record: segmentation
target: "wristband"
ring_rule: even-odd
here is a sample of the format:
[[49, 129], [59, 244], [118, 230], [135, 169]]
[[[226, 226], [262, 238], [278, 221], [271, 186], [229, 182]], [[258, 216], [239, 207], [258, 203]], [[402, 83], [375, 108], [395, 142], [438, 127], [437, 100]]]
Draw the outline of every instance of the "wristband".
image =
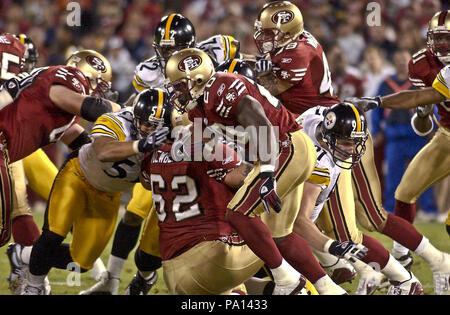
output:
[[141, 140], [137, 140], [133, 142], [132, 147], [133, 150], [136, 154], [140, 152], [139, 149], [139, 141]]
[[330, 239], [325, 243], [324, 247], [324, 251], [325, 253], [329, 253], [329, 249], [334, 242], [337, 242], [334, 240]]

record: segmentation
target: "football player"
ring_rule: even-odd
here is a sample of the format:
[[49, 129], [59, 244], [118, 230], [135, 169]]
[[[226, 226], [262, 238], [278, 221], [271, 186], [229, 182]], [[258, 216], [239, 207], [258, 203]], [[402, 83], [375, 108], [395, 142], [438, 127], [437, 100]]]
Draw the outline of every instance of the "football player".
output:
[[[26, 183], [26, 178], [28, 181], [28, 185], [43, 198], [47, 199], [53, 182], [57, 172], [57, 168], [44, 152], [41, 148], [23, 159], [10, 164], [10, 168], [13, 188], [13, 207], [11, 215], [11, 229], [14, 242], [26, 246], [31, 246], [39, 236], [40, 231], [33, 219], [27, 196]], [[23, 266], [16, 265], [17, 260], [14, 259], [13, 244], [6, 251], [11, 267], [11, 272], [8, 278], [9, 284], [9, 288], [13, 294], [20, 294], [24, 284], [22, 280], [24, 274]], [[14, 36], [18, 39], [25, 45], [24, 63], [23, 70], [30, 73], [33, 70], [36, 63], [38, 54], [37, 49], [32, 41], [24, 34]], [[5, 82], [8, 78], [7, 74], [3, 72], [0, 75], [0, 83]]]
[[[221, 143], [216, 143], [216, 150], [223, 150], [223, 156], [215, 156], [214, 152], [209, 152], [211, 156], [196, 162], [189, 154], [180, 160], [174, 152], [175, 145], [167, 144], [152, 153], [147, 155], [142, 164], [141, 182], [152, 191], [154, 207], [150, 216], [159, 222], [159, 244], [156, 244], [161, 254], [164, 278], [170, 294], [230, 294], [232, 290], [252, 276], [264, 263], [260, 260], [234, 231], [226, 218], [227, 203], [232, 199], [236, 185], [234, 181], [246, 175], [236, 176], [236, 172], [248, 173], [253, 165], [243, 162], [234, 150]], [[149, 239], [155, 232], [155, 227], [151, 225], [153, 220], [149, 219], [146, 223], [140, 246], [134, 259], [140, 271], [131, 282], [129, 288], [132, 289], [145, 269], [147, 253], [153, 251], [150, 247], [153, 242]], [[225, 175], [219, 180], [208, 175], [219, 171]], [[184, 140], [183, 148], [190, 146]], [[220, 198], [211, 198], [211, 196], [220, 196]]]
[[[109, 63], [101, 54], [87, 50], [74, 53], [69, 59], [67, 66], [54, 66], [34, 69], [32, 73], [13, 84], [7, 82], [6, 91], [14, 101], [0, 110], [0, 137], [2, 142], [0, 162], [1, 166], [2, 198], [0, 245], [4, 245], [10, 237], [10, 217], [12, 193], [9, 171], [9, 164], [25, 157], [40, 148], [50, 143], [61, 140], [71, 148], [79, 147], [80, 143], [91, 141], [82, 127], [76, 123], [80, 116], [92, 122], [102, 113], [119, 110], [119, 105], [96, 96], [103, 96], [110, 88], [111, 71]], [[10, 47], [13, 42], [6, 35], [0, 37], [3, 47]], [[20, 60], [18, 56], [7, 53], [11, 60], [13, 55]], [[31, 82], [30, 86], [25, 89], [24, 82], [27, 86]], [[12, 37], [23, 46], [17, 39]]]
[[[448, 121], [444, 105], [437, 132], [433, 138], [416, 156], [413, 160], [418, 167], [414, 168], [408, 167], [396, 192], [396, 196], [404, 192], [410, 192], [409, 205], [408, 209], [413, 211], [397, 209], [397, 214], [402, 215], [413, 221], [414, 216], [413, 205], [421, 193], [432, 185], [450, 174], [449, 135]], [[381, 97], [367, 97], [351, 99], [365, 111], [378, 107], [397, 109], [408, 109], [430, 104], [441, 104], [450, 97], [450, 64], [439, 71], [431, 86], [418, 90], [404, 91]], [[403, 245], [425, 259], [433, 273], [435, 294], [449, 294], [450, 264], [450, 258], [449, 254], [438, 251], [425, 236], [419, 235]]]
[[[299, 270], [307, 266], [316, 270], [307, 276], [307, 270], [302, 272], [313, 284], [320, 293], [320, 287], [326, 283], [315, 282], [311, 279], [323, 270], [320, 266], [316, 269], [317, 263], [308, 245], [296, 234], [292, 232], [292, 225], [298, 211], [299, 194], [302, 182], [308, 178], [313, 169], [315, 158], [315, 151], [310, 140], [300, 129], [294, 115], [288, 112], [266, 89], [247, 78], [235, 73], [215, 73], [213, 64], [207, 54], [198, 49], [184, 49], [172, 55], [166, 64], [166, 74], [170, 82], [168, 89], [172, 89], [171, 101], [180, 112], [193, 111], [202, 112], [208, 126], [215, 124], [220, 128], [239, 126], [252, 129], [250, 138], [256, 146], [265, 145], [267, 157], [261, 158], [262, 150], [255, 152], [258, 157], [257, 164], [228, 205], [227, 215], [230, 222], [254, 252], [263, 259], [272, 272], [276, 285], [275, 290], [279, 294], [287, 294], [297, 288], [300, 279], [295, 269]], [[282, 198], [284, 203], [292, 205], [280, 212]], [[297, 268], [292, 269], [280, 252]], [[266, 225], [259, 217], [267, 214]], [[274, 129], [278, 130], [279, 142], [276, 137]], [[271, 213], [271, 208], [279, 214]], [[296, 248], [296, 253], [292, 252], [291, 248]], [[360, 246], [352, 243], [350, 247]]]
[[[155, 29], [153, 45], [156, 55], [142, 62], [136, 67], [133, 81], [133, 85], [137, 93], [149, 88], [165, 88], [164, 83], [165, 77], [164, 68], [168, 58], [174, 52], [184, 48], [197, 46], [208, 53], [216, 64], [239, 56], [249, 58], [253, 57], [239, 53], [239, 42], [231, 36], [223, 35], [213, 36], [202, 42], [196, 43], [195, 27], [184, 15], [172, 13], [163, 17]], [[88, 290], [84, 290], [83, 294], [99, 294], [104, 292], [113, 293], [117, 292], [120, 273], [129, 254], [137, 243], [142, 221], [146, 218], [152, 203], [151, 196], [138, 182], [133, 191], [133, 197], [127, 206], [126, 211], [117, 228], [110, 257], [108, 261], [107, 272], [100, 281]], [[153, 271], [156, 271], [160, 258], [155, 255], [151, 260], [155, 262]], [[129, 98], [132, 100], [134, 96]]]
[[[118, 112], [102, 115], [95, 122], [90, 134], [94, 138], [92, 142], [71, 153], [54, 182], [46, 211], [45, 221], [41, 237], [34, 243], [29, 260], [28, 280], [23, 295], [39, 295], [44, 293], [43, 280], [52, 267], [67, 269], [71, 263], [75, 262], [79, 272], [88, 271], [102, 252], [114, 230], [119, 209], [122, 192], [131, 188], [138, 179], [141, 161], [145, 153], [153, 150], [163, 144], [169, 131], [160, 118], [156, 118], [160, 124], [160, 128], [155, 129], [149, 120], [141, 121], [131, 108], [126, 108]], [[160, 115], [164, 116], [163, 105], [167, 97], [162, 90], [143, 91], [136, 99], [138, 102], [141, 97], [150, 98], [152, 104], [156, 103]], [[73, 228], [73, 237], [70, 247], [62, 243], [68, 233]]]
[[[339, 177], [343, 171], [352, 169], [359, 162], [366, 150], [367, 130], [367, 123], [363, 114], [352, 103], [339, 103], [329, 108], [325, 107], [316, 107], [308, 110], [300, 116], [299, 122], [305, 132], [313, 141], [317, 150], [317, 162], [311, 176], [304, 184], [303, 195], [299, 213], [294, 226], [294, 231], [306, 239], [312, 247], [319, 251], [328, 252], [329, 245], [336, 241], [324, 235], [314, 223], [322, 210], [325, 203], [333, 191]], [[379, 266], [379, 270], [389, 278], [393, 284], [389, 290], [388, 294], [397, 295], [423, 295], [423, 289], [417, 278], [406, 270], [378, 241], [372, 239], [367, 255], [361, 260], [373, 266], [375, 263]], [[347, 189], [351, 191], [351, 183], [347, 180]], [[363, 234], [363, 238], [371, 238], [367, 235]]]
[[[287, 1], [275, 1], [264, 6], [260, 12], [255, 24], [256, 31], [254, 36], [255, 42], [260, 52], [266, 55], [268, 59], [261, 59], [255, 64], [255, 69], [259, 75], [260, 82], [274, 95], [281, 100], [288, 110], [297, 114], [301, 114], [306, 110], [319, 104], [328, 107], [340, 102], [333, 94], [329, 68], [326, 57], [320, 44], [311, 34], [304, 30], [301, 12], [295, 5]], [[382, 199], [381, 188], [374, 160], [372, 139], [370, 133], [366, 145], [367, 149], [358, 165], [352, 168], [351, 172], [343, 172], [338, 181], [335, 191], [330, 197], [316, 222], [328, 236], [342, 241], [351, 240], [357, 243], [363, 242], [362, 234], [357, 227], [351, 215], [345, 213], [351, 209], [353, 202], [356, 206], [356, 217], [359, 223], [367, 230], [380, 232], [403, 244], [408, 244], [409, 240], [422, 237], [412, 225], [398, 217], [387, 213], [382, 206]], [[345, 189], [345, 181], [353, 181], [353, 192]]]

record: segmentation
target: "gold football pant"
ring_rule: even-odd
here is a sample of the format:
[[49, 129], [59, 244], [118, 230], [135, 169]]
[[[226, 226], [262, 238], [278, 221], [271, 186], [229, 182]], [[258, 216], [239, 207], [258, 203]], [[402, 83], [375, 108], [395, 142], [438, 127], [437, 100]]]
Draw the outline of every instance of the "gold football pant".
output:
[[87, 269], [91, 269], [96, 259], [100, 256], [114, 231], [121, 199], [121, 192], [111, 193], [104, 192], [97, 189], [90, 185], [81, 170], [77, 157], [73, 157], [67, 161], [56, 177], [49, 199], [45, 219], [45, 228], [65, 238], [72, 228], [73, 237], [70, 246], [70, 251], [73, 261], [79, 264], [81, 268]]
[[[271, 231], [273, 237], [282, 237], [291, 233], [293, 229], [293, 225], [300, 207], [301, 198], [300, 193], [302, 189], [302, 183], [310, 177], [316, 162], [316, 151], [312, 142], [306, 134], [301, 130], [288, 134], [290, 143], [282, 148], [278, 158], [278, 166], [275, 172], [277, 184], [276, 192], [282, 201], [283, 210], [278, 213], [272, 210], [269, 216], [264, 215], [264, 220], [269, 219], [270, 223], [268, 226]], [[261, 183], [259, 180], [260, 166], [258, 163], [245, 179], [244, 183], [236, 193], [228, 205], [229, 210], [236, 211], [248, 216], [261, 216], [265, 212], [264, 207], [260, 199], [259, 191]], [[288, 210], [283, 204], [290, 205]]]
[[138, 183], [134, 185], [131, 199], [126, 208], [127, 211], [132, 213], [140, 217], [140, 218], [145, 219], [149, 214], [150, 210], [152, 207], [152, 193], [148, 190], [143, 187], [141, 183]]
[[424, 191], [450, 174], [450, 130], [440, 126], [434, 136], [428, 144], [421, 149], [409, 164], [395, 192], [395, 199], [408, 204], [414, 204]]
[[212, 294], [230, 294], [232, 289], [238, 286], [253, 276], [264, 264], [251, 250], [247, 245], [230, 245], [218, 240], [201, 242], [189, 250], [174, 258], [162, 262], [163, 268], [164, 279], [170, 294], [187, 294], [191, 295]]
[[21, 159], [9, 165], [12, 177], [13, 189], [13, 209], [12, 211], [11, 220], [19, 216], [26, 215], [32, 215], [28, 201], [26, 183], [24, 169], [23, 164]]

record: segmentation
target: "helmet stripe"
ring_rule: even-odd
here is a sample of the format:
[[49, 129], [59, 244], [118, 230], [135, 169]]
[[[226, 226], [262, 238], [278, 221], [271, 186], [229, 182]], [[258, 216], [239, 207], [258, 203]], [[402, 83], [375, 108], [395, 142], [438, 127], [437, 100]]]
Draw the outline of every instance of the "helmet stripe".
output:
[[358, 111], [354, 105], [350, 104], [350, 106], [354, 112], [356, 118], [357, 124], [357, 130], [355, 131], [360, 132], [361, 132], [362, 127], [361, 126], [361, 120], [360, 115]]
[[155, 116], [155, 118], [160, 118], [161, 116], [163, 105], [164, 102], [163, 101], [164, 97], [163, 92], [162, 90], [158, 90], [158, 104]]
[[233, 59], [228, 69], [229, 74], [230, 73], [233, 73], [235, 67], [237, 63], [237, 60], [235, 59]]
[[169, 40], [170, 38], [170, 30], [173, 19], [174, 18], [176, 14], [171, 14], [168, 18], [166, 24], [164, 38], [165, 40]]
[[445, 24], [445, 22], [448, 11], [447, 10], [443, 10], [440, 14], [438, 20], [438, 26], [446, 25]]

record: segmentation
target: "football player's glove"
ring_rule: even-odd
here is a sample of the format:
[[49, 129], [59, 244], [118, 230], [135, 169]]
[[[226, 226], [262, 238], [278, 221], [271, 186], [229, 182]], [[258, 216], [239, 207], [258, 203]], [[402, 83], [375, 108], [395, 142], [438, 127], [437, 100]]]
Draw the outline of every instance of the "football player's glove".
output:
[[259, 59], [255, 64], [255, 70], [256, 74], [258, 77], [266, 75], [272, 72], [273, 64], [273, 62], [269, 60], [263, 59]]
[[8, 80], [3, 84], [3, 88], [9, 93], [13, 100], [15, 100], [23, 90], [31, 85], [37, 76], [32, 75], [26, 72], [21, 72], [23, 73], [20, 73], [16, 76]]
[[225, 169], [219, 168], [221, 169], [216, 169], [208, 170], [207, 173], [208, 176], [213, 178], [220, 182], [225, 178], [225, 176], [233, 169]]
[[355, 105], [361, 110], [364, 112], [380, 107], [382, 102], [380, 96], [375, 96], [377, 97], [351, 97], [345, 100], [345, 102], [349, 102]]
[[433, 113], [433, 104], [428, 105], [418, 106], [417, 106], [415, 110], [416, 113], [419, 118], [424, 118]]
[[272, 207], [278, 214], [281, 210], [281, 200], [276, 192], [276, 180], [273, 172], [262, 172], [259, 176], [262, 183], [259, 191], [261, 200], [265, 209], [267, 213], [270, 213], [270, 207]]
[[159, 147], [163, 145], [167, 138], [169, 133], [169, 128], [167, 127], [163, 127], [156, 130], [151, 133], [145, 138], [138, 141], [138, 146], [137, 144], [138, 151], [143, 153], [150, 152]]
[[356, 258], [360, 260], [367, 254], [368, 249], [364, 245], [350, 241], [341, 242], [337, 241], [329, 240], [325, 246], [329, 248], [326, 248], [329, 253], [340, 258], [344, 258], [352, 262], [354, 262]]

